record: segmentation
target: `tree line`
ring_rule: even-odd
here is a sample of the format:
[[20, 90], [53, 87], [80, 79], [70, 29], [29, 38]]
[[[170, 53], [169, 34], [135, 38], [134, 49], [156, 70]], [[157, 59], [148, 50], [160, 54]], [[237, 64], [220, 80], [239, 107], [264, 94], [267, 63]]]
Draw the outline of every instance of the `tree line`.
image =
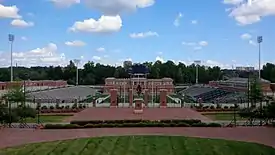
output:
[[[39, 67], [41, 66], [27, 68], [25, 67], [14, 67], [14, 80], [66, 80], [70, 84], [75, 84], [76, 72], [76, 66], [71, 60], [68, 65], [64, 67], [59, 66]], [[195, 83], [196, 75], [196, 68], [195, 64], [187, 65], [183, 63], [176, 64], [172, 61], [168, 61], [164, 63], [158, 61], [154, 62], [148, 62], [142, 63], [147, 66], [149, 70], [148, 78], [158, 78], [169, 77], [173, 79], [175, 83], [188, 83], [190, 84]], [[104, 84], [105, 78], [110, 77], [123, 78], [127, 78], [130, 76], [124, 68], [120, 66], [116, 67], [88, 61], [84, 66], [83, 69], [79, 69], [79, 84], [83, 85], [87, 85]], [[242, 77], [247, 78], [251, 74], [257, 74], [256, 71], [252, 73], [241, 71], [222, 69], [218, 66], [208, 67], [201, 65], [198, 70], [199, 70], [199, 83], [205, 84], [212, 80], [221, 80], [232, 77]], [[267, 63], [263, 67], [261, 74], [263, 78], [272, 82], [275, 82], [275, 64]], [[10, 68], [0, 68], [0, 81], [10, 81]]]

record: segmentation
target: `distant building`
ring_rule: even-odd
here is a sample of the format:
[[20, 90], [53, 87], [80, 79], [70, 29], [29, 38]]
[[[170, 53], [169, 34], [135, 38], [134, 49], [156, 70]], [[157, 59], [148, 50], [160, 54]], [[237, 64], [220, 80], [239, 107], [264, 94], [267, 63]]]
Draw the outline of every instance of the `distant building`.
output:
[[130, 78], [121, 79], [117, 78], [110, 77], [105, 79], [105, 81], [104, 92], [108, 93], [112, 89], [117, 89], [119, 93], [127, 92], [126, 93], [130, 92], [130, 90], [132, 90], [136, 93], [137, 88], [140, 87], [142, 92], [146, 90], [151, 93], [159, 93], [161, 89], [166, 89], [168, 94], [172, 93], [174, 92], [174, 88], [173, 79], [169, 78], [155, 79], [147, 79], [147, 75], [149, 72], [148, 68], [146, 65], [137, 63], [133, 64], [132, 63], [131, 61], [125, 61], [124, 64], [126, 67], [130, 66], [127, 70], [127, 71], [130, 76]]
[[120, 92], [129, 92], [130, 89], [136, 90], [139, 84], [141, 86], [142, 90], [146, 89], [150, 92], [158, 92], [162, 89], [166, 89], [168, 94], [172, 93], [174, 92], [174, 88], [173, 79], [169, 78], [155, 79], [151, 79], [136, 77], [132, 78], [121, 79], [111, 78], [106, 78], [105, 81], [105, 92], [109, 92], [112, 89], [117, 89], [119, 93]]
[[253, 67], [236, 67], [236, 70], [239, 71], [254, 71], [256, 69]]
[[124, 61], [123, 63], [123, 67], [126, 69], [130, 68], [132, 65], [132, 61]]

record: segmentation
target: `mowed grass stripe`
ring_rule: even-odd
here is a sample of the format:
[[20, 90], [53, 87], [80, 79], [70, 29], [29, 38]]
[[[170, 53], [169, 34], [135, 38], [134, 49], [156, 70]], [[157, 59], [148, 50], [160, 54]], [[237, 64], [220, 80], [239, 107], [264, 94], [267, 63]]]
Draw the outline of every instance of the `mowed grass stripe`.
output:
[[37, 143], [33, 144], [28, 144], [18, 147], [12, 148], [8, 148], [2, 151], [0, 151], [0, 153], [1, 155], [4, 154], [3, 152], [5, 152], [6, 155], [7, 154], [19, 155], [22, 154], [29, 154], [31, 153], [37, 148], [41, 145], [43, 144], [41, 143]]
[[100, 143], [102, 144], [98, 146], [97, 151], [94, 155], [104, 155], [109, 154], [110, 151], [111, 153], [112, 147], [113, 145], [114, 147], [114, 144], [116, 141], [118, 137], [104, 137], [106, 138], [101, 138], [104, 140]]
[[116, 142], [112, 152], [111, 155], [121, 155], [126, 154], [127, 150], [128, 151], [130, 139], [128, 136], [121, 136], [123, 137], [119, 137]]
[[75, 139], [77, 140], [73, 140], [68, 143], [66, 151], [60, 152], [55, 152], [55, 154], [59, 155], [63, 155], [61, 154], [65, 155], [69, 154], [74, 155], [78, 155], [79, 153], [80, 152], [81, 152], [86, 145], [88, 143], [89, 139]]
[[115, 147], [114, 145], [113, 151], [111, 155], [118, 155], [125, 154], [125, 151], [126, 153], [128, 148], [129, 142], [129, 137], [123, 136], [121, 137], [119, 137], [116, 142]]
[[41, 143], [41, 145], [35, 149], [35, 150], [28, 154], [29, 155], [39, 155], [37, 154], [42, 155], [47, 155], [51, 153], [58, 145], [61, 141], [54, 141], [56, 142], [45, 143]]
[[169, 137], [170, 142], [173, 148], [174, 154], [175, 155], [189, 155], [189, 152], [187, 151], [186, 138], [176, 136], [174, 137]]
[[81, 155], [92, 155], [97, 154], [95, 153], [99, 150], [98, 149], [103, 141], [103, 138], [92, 138], [91, 140], [90, 138], [87, 144], [83, 149], [81, 153]]
[[245, 155], [275, 155], [275, 149], [271, 147], [260, 145], [254, 143], [250, 143], [231, 141], [210, 139], [192, 138], [183, 137], [177, 136], [124, 136], [122, 137], [104, 137], [84, 139], [69, 140], [25, 145], [20, 147], [12, 148], [8, 148], [0, 151], [0, 155], [47, 155], [45, 154], [54, 155]]
[[60, 142], [52, 151], [49, 155], [59, 155], [65, 153], [68, 148], [70, 144], [71, 140], [67, 140], [63, 141], [60, 141]]

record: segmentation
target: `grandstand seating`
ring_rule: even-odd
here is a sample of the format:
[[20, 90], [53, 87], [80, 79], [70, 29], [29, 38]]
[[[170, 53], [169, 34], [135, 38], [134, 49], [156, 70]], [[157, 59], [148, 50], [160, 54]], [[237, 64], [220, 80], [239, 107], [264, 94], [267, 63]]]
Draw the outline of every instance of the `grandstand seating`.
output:
[[185, 90], [181, 91], [181, 93], [192, 98], [193, 100], [198, 101], [198, 99], [202, 99], [203, 102], [210, 102], [216, 98], [218, 98], [224, 96], [228, 94], [230, 94], [230, 92], [222, 90], [223, 89], [218, 89], [213, 87], [199, 86], [193, 86]]
[[53, 103], [57, 102], [57, 98], [60, 102], [60, 103], [65, 102], [74, 102], [75, 99], [78, 99], [79, 101], [84, 100], [90, 95], [91, 96], [95, 95], [96, 91], [95, 89], [89, 87], [81, 86], [78, 86], [74, 87], [70, 87], [58, 89], [49, 90], [37, 92], [31, 92], [27, 95], [29, 99], [39, 99], [41, 103]]
[[248, 101], [247, 95], [244, 93], [230, 93], [222, 97], [217, 98], [213, 100], [212, 101], [212, 102], [225, 103], [240, 103], [240, 102], [244, 103]]

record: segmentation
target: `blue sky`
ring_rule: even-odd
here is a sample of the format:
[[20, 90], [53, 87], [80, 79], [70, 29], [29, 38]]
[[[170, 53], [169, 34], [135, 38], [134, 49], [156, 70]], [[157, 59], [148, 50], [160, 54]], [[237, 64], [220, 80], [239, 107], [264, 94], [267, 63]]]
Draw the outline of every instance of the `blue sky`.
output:
[[66, 65], [70, 59], [81, 59], [82, 64], [89, 60], [106, 64], [119, 65], [124, 60], [130, 59], [135, 62], [162, 60], [172, 60], [176, 63], [180, 61], [189, 64], [196, 60], [202, 60], [203, 64], [211, 66], [216, 65], [226, 68], [243, 65], [257, 66], [258, 48], [256, 44], [256, 36], [261, 35], [265, 37], [262, 46], [262, 62], [275, 62], [274, 46], [275, 34], [274, 28], [275, 24], [275, 4], [273, 0], [256, 0], [248, 4], [242, 0], [156, 0], [50, 0], [0, 0], [0, 66], [7, 66], [10, 62], [9, 52], [10, 46], [7, 37], [10, 32], [16, 36], [14, 44], [14, 63], [25, 66], [40, 65]]

